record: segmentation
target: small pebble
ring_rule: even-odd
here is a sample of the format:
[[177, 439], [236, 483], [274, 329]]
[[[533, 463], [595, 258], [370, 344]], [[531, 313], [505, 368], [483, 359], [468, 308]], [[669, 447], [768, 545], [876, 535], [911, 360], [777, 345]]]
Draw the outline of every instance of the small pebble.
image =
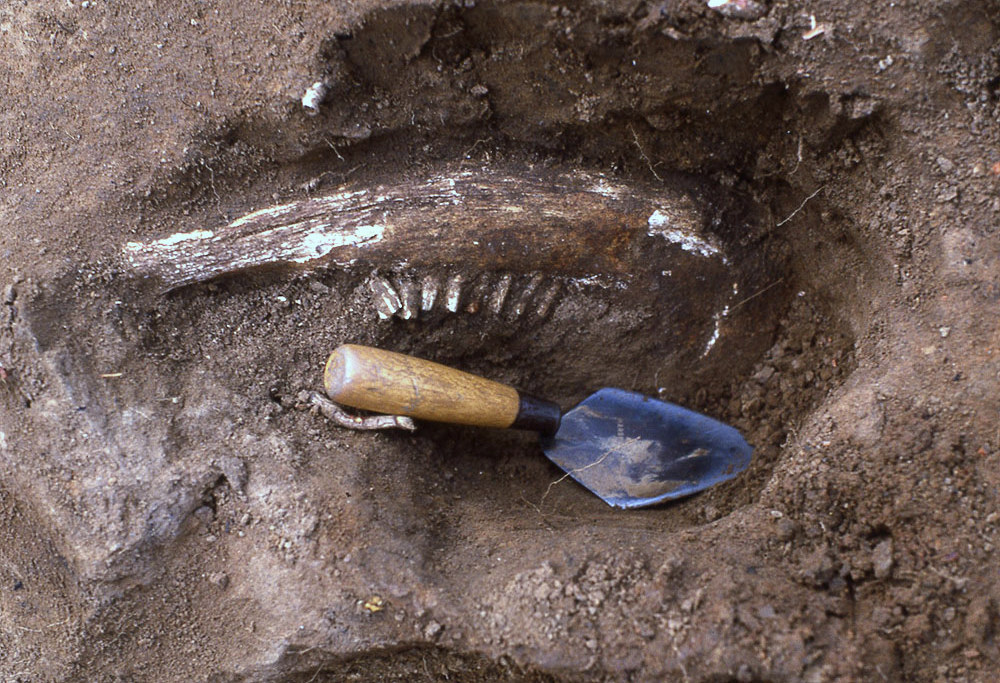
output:
[[876, 578], [881, 579], [888, 577], [892, 570], [894, 564], [893, 555], [893, 544], [891, 539], [885, 539], [878, 544], [873, 551], [872, 562]]
[[749, 21], [754, 21], [766, 15], [767, 11], [767, 7], [761, 3], [751, 0], [708, 0], [708, 7], [720, 13], [724, 16]]
[[799, 530], [798, 523], [786, 518], [778, 520], [776, 538], [782, 542], [788, 542], [795, 538]]
[[764, 384], [775, 374], [775, 368], [772, 366], [764, 366], [753, 376], [759, 383]]
[[209, 524], [215, 519], [215, 512], [208, 506], [201, 506], [194, 511], [194, 516], [203, 524]]
[[936, 160], [937, 166], [943, 173], [948, 174], [954, 170], [955, 166], [953, 162], [947, 158], [943, 156], [939, 156]]
[[316, 81], [305, 92], [301, 99], [302, 105], [310, 115], [317, 115], [320, 110], [320, 106], [327, 95], [329, 91], [329, 87], [321, 81]]

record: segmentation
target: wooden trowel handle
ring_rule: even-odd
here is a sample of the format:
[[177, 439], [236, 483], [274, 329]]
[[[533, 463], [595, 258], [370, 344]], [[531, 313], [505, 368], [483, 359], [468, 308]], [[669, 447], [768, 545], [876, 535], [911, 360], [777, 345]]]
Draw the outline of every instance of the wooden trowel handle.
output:
[[381, 413], [399, 414], [432, 421], [489, 427], [529, 429], [550, 434], [558, 429], [561, 412], [557, 404], [528, 396], [523, 396], [509, 386], [429, 361], [377, 348], [349, 344], [338, 347], [329, 357], [324, 372], [325, 391], [332, 400], [343, 405]]

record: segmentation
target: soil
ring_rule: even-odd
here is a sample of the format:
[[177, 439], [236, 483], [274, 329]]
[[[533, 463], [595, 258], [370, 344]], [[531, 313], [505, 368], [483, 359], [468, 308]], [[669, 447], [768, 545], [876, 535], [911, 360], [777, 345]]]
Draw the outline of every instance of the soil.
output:
[[[992, 680], [1000, 663], [1000, 579], [996, 573], [1000, 455], [1000, 194], [1000, 10], [984, 0], [929, 3], [669, 2], [280, 2], [58, 3], [24, 2], [0, 7], [3, 46], [0, 187], [0, 677], [8, 681], [755, 680]], [[683, 188], [703, 209], [706, 226], [755, 277], [732, 304], [714, 345], [697, 358], [670, 355], [656, 329], [703, 341], [705, 329], [640, 295], [568, 290], [549, 314], [512, 323], [478, 312], [381, 319], [367, 283], [374, 272], [394, 274], [399, 262], [251, 269], [169, 292], [130, 270], [125, 245], [220, 227], [254, 210], [338, 190], [421, 178], [441, 168], [581, 170], [640, 187]], [[738, 427], [756, 450], [750, 470], [727, 483], [671, 504], [627, 512], [610, 508], [547, 462], [530, 434], [424, 424], [415, 434], [340, 430], [296, 398], [320, 386], [324, 357], [342, 342], [366, 343], [433, 358], [571, 405], [601, 386], [619, 386], [686, 405]], [[313, 112], [301, 98], [318, 81], [327, 91]], [[463, 270], [462, 254], [444, 249], [442, 263]]]

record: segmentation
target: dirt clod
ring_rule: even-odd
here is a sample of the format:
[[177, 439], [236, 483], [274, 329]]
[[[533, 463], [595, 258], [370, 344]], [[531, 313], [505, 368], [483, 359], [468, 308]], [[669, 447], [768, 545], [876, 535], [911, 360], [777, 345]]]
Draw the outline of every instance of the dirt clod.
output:
[[893, 553], [893, 545], [891, 539], [885, 539], [878, 543], [873, 552], [872, 561], [873, 570], [876, 578], [881, 579], [887, 578], [891, 573], [894, 562]]

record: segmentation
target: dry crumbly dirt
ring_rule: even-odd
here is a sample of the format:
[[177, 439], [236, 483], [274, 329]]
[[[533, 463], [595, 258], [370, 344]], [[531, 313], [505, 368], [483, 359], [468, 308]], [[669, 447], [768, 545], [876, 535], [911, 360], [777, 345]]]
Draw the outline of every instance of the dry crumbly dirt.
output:
[[[22, 2], [0, 6], [0, 123], [0, 678], [11, 681], [672, 680], [723, 681], [992, 680], [1000, 663], [1000, 582], [996, 544], [1000, 474], [1000, 11], [993, 2], [732, 2], [716, 11], [703, 2], [274, 2]], [[761, 286], [740, 301], [714, 352], [691, 367], [673, 367], [643, 327], [666, 313], [619, 300], [569, 293], [547, 319], [510, 324], [471, 314], [379, 321], [364, 280], [383, 264], [242, 273], [167, 293], [129, 272], [125, 243], [220, 226], [255, 209], [351, 185], [368, 188], [442, 167], [581, 169], [641, 185], [680, 183], [705, 206], [713, 230], [746, 262], [760, 263]], [[324, 356], [347, 340], [429, 356], [571, 404], [599, 386], [622, 386], [685, 404], [737, 426], [757, 449], [750, 470], [731, 482], [674, 504], [634, 511], [613, 510], [559, 475], [528, 435], [430, 425], [410, 434], [344, 432], [305, 408], [295, 397], [319, 386]], [[331, 87], [318, 115], [304, 112], [300, 97], [317, 80]]]

